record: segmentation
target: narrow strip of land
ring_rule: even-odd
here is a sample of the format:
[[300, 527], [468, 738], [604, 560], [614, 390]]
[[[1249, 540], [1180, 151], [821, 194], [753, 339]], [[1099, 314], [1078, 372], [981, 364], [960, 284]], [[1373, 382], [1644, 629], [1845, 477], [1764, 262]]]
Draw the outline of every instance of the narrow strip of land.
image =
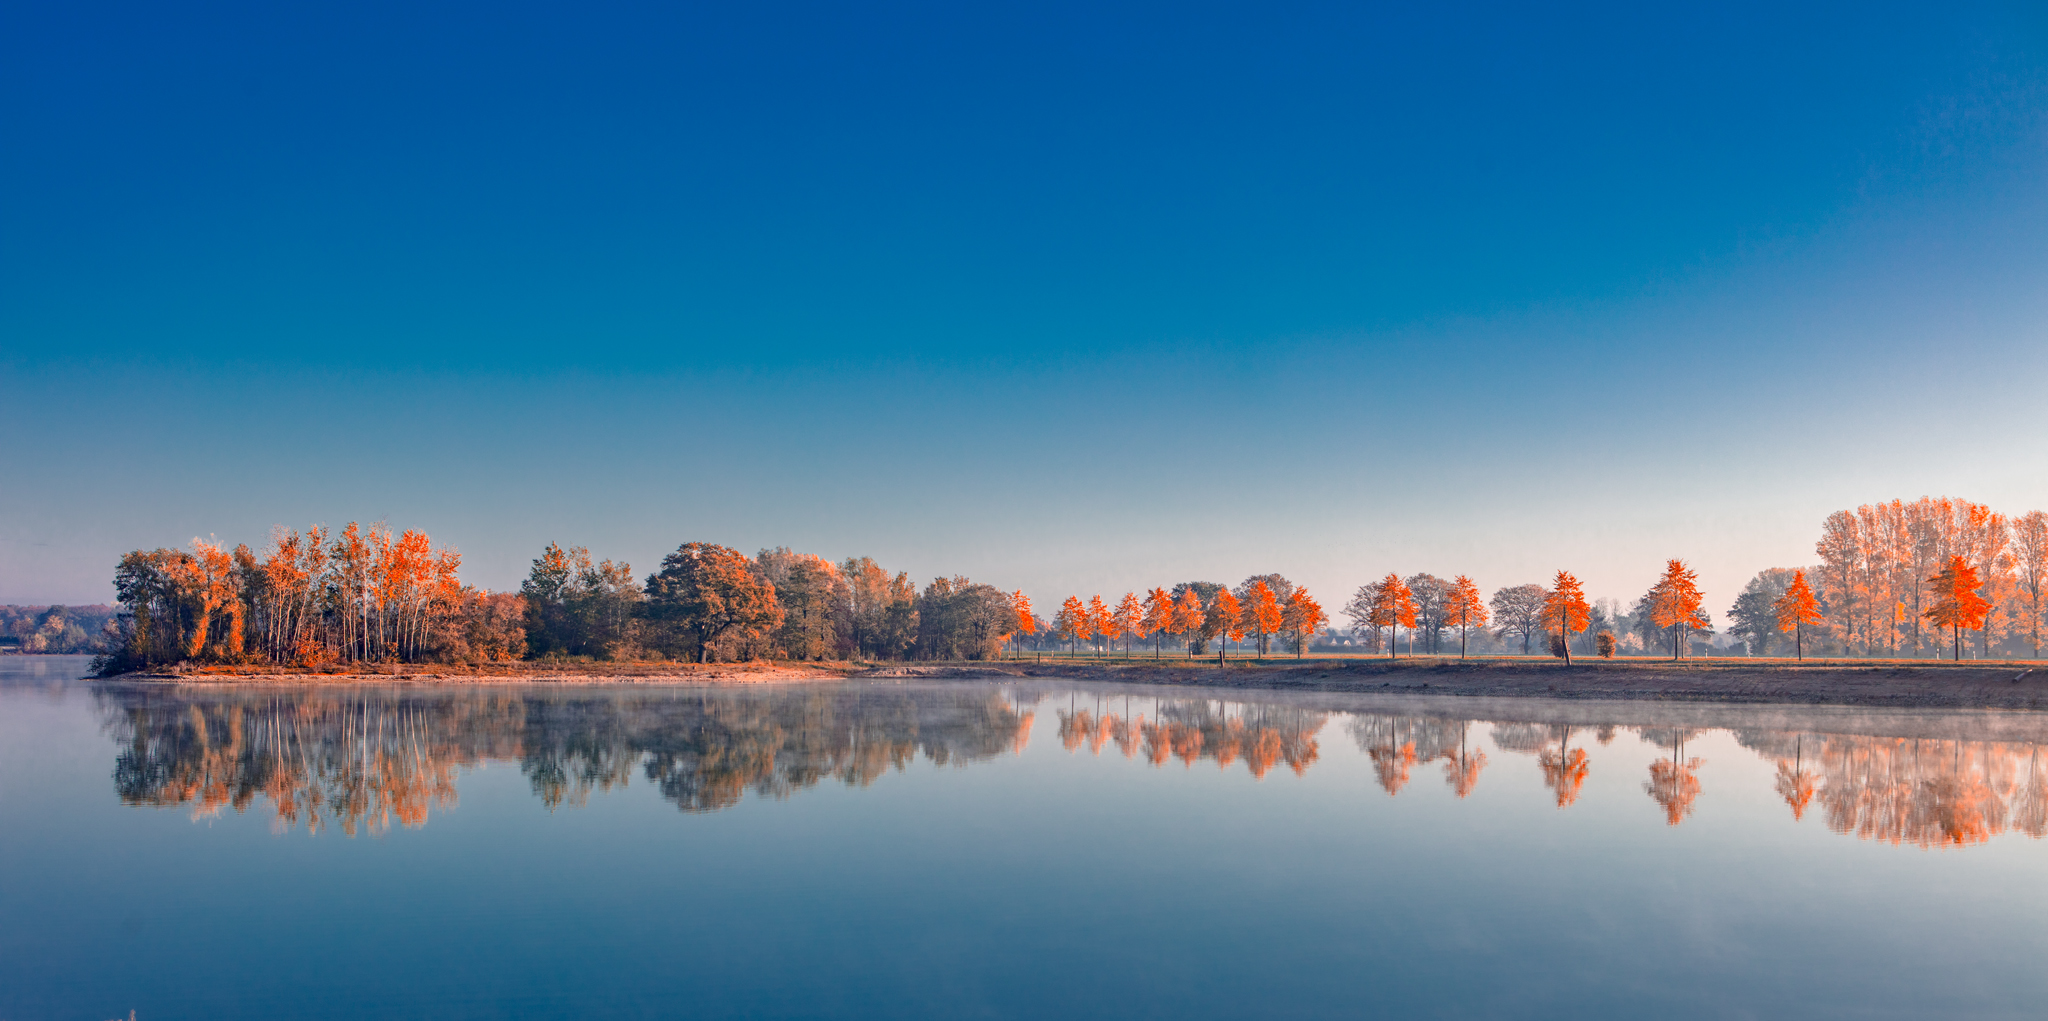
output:
[[2048, 709], [2048, 667], [2025, 663], [1943, 663], [1904, 661], [1789, 662], [1597, 660], [1572, 664], [1526, 659], [1373, 659], [1241, 660], [1219, 667], [1213, 660], [1001, 661], [954, 663], [750, 663], [528, 662], [474, 666], [372, 666], [341, 670], [280, 671], [274, 668], [217, 667], [181, 672], [127, 674], [113, 680], [149, 683], [315, 684], [366, 683], [728, 684], [1012, 677], [1198, 687], [1226, 687], [1348, 693], [1424, 694], [1490, 698], [1649, 699], [1733, 703], [1798, 703], [1909, 708]]

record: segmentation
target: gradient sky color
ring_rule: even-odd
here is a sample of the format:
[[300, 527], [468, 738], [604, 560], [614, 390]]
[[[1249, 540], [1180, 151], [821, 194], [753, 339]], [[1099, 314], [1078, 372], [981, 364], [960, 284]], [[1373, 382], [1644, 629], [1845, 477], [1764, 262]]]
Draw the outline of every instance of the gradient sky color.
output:
[[272, 526], [384, 519], [460, 546], [472, 583], [510, 589], [549, 540], [650, 567], [684, 540], [872, 557], [921, 579], [959, 572], [1044, 599], [1279, 570], [1335, 605], [1386, 571], [1471, 574], [1487, 590], [1575, 569], [1595, 596], [1634, 598], [1673, 555], [1700, 567], [1716, 619], [1756, 569], [1809, 563], [1822, 516], [1866, 501], [1948, 493], [2018, 512], [2048, 505], [2041, 386], [2048, 363], [2048, 15], [2037, 5], [964, 5], [80, 4], [13, 5], [0, 21], [0, 602], [104, 602], [119, 553], [208, 535], [260, 545]]

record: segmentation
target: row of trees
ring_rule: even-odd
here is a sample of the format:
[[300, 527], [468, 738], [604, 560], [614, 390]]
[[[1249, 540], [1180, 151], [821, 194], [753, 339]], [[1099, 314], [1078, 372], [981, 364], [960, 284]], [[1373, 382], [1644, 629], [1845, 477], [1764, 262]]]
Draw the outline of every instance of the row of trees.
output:
[[[1824, 521], [1816, 549], [1819, 563], [1805, 568], [1773, 568], [1760, 572], [1747, 584], [1730, 610], [1731, 632], [1745, 641], [1752, 655], [1765, 655], [1789, 642], [1837, 656], [1908, 657], [1948, 654], [1953, 657], [2041, 656], [2045, 586], [2048, 582], [2048, 514], [2035, 511], [2011, 517], [1969, 500], [1925, 497], [1911, 502], [1896, 500], [1831, 513]], [[1815, 618], [1789, 638], [1780, 626], [1777, 606], [1800, 576], [1812, 591]]]
[[[1233, 588], [1210, 582], [1187, 582], [1110, 602], [1067, 596], [1051, 622], [1035, 615], [1026, 596], [960, 577], [935, 579], [922, 589], [864, 557], [838, 562], [777, 547], [749, 557], [725, 546], [687, 542], [642, 580], [626, 562], [594, 561], [586, 548], [548, 545], [517, 594], [494, 594], [460, 584], [460, 555], [419, 532], [351, 524], [340, 530], [276, 531], [262, 554], [196, 539], [188, 550], [138, 550], [122, 558], [114, 580], [122, 611], [100, 635], [106, 671], [182, 661], [291, 663], [517, 659], [523, 656], [725, 659], [986, 659], [1012, 647], [1092, 643], [1098, 651], [1149, 639], [1158, 657], [1170, 639], [1191, 657], [1249, 639], [1266, 656], [1276, 638], [1302, 656], [1329, 621], [1318, 601], [1280, 574], [1254, 575]], [[1998, 648], [2039, 650], [2044, 579], [2048, 579], [2048, 517], [2036, 511], [2013, 520], [1964, 500], [1925, 498], [1836, 512], [1826, 520], [1813, 569], [1768, 569], [1750, 582], [1731, 609], [1732, 633], [1758, 655], [1785, 641], [1801, 657], [1810, 645], [1834, 654], [1917, 655], [1936, 649], [1945, 629], [1950, 651], [1988, 656]], [[1676, 558], [1626, 613], [1610, 601], [1590, 604], [1574, 576], [1561, 570], [1550, 584], [1503, 587], [1486, 600], [1468, 576], [1389, 575], [1359, 588], [1342, 610], [1371, 649], [1396, 654], [1402, 628], [1409, 629], [1410, 649], [1439, 655], [1452, 635], [1462, 656], [1476, 634], [1519, 640], [1524, 654], [1540, 634], [1555, 656], [1612, 655], [1624, 648], [1684, 655], [1695, 637], [1714, 634], [1694, 571]], [[34, 623], [34, 641], [78, 644], [71, 625], [53, 609]]]
[[[1587, 603], [1580, 583], [1569, 572], [1559, 571], [1551, 586], [1527, 585], [1502, 588], [1486, 604], [1480, 601], [1478, 587], [1462, 574], [1449, 584], [1426, 573], [1403, 579], [1395, 574], [1361, 587], [1344, 609], [1359, 630], [1378, 638], [1383, 631], [1388, 655], [1394, 656], [1400, 627], [1426, 636], [1425, 648], [1434, 653], [1444, 633], [1457, 632], [1462, 657], [1470, 634], [1493, 621], [1497, 637], [1520, 637], [1525, 655], [1533, 635], [1545, 634], [1552, 654], [1566, 659], [1589, 650], [1574, 637], [1590, 633], [1592, 651], [1603, 657], [1613, 657], [1620, 646], [1613, 625], [1635, 629], [1645, 649], [1665, 645], [1674, 661], [1684, 655], [1692, 638], [1713, 632], [1696, 572], [1680, 559], [1672, 559], [1651, 589], [1638, 599], [1628, 615], [1617, 615], [1607, 606]], [[1752, 582], [1731, 611], [1736, 633], [1748, 639], [1759, 656], [1774, 636], [1791, 642], [1795, 656], [1803, 659], [1809, 632], [1829, 626], [1823, 603], [1802, 570], [1772, 570]], [[1962, 555], [1953, 555], [1919, 586], [1925, 598], [1921, 618], [1931, 630], [1947, 629], [1955, 658], [1962, 657], [1961, 631], [1983, 632], [1996, 605], [1982, 594], [1987, 586], [1978, 572]]]
[[[752, 659], [902, 658], [977, 659], [994, 657], [1016, 627], [1018, 595], [960, 577], [935, 579], [920, 592], [903, 572], [891, 575], [868, 557], [836, 563], [781, 548], [752, 557], [713, 543], [685, 543], [642, 580], [625, 562], [594, 561], [586, 548], [549, 545], [535, 561], [519, 593], [491, 593], [461, 584], [457, 551], [434, 545], [425, 533], [351, 524], [340, 530], [277, 531], [262, 553], [195, 538], [189, 549], [137, 550], [123, 557], [114, 578], [120, 610], [106, 629], [100, 671], [112, 673], [182, 662], [320, 665], [339, 662], [497, 661], [533, 657]], [[34, 634], [68, 634], [58, 613], [39, 616]]]
[[61, 605], [15, 606], [0, 606], [0, 651], [40, 654], [84, 654], [104, 652], [106, 634], [116, 609], [108, 605], [65, 606]]
[[116, 617], [100, 667], [106, 673], [184, 661], [320, 665], [331, 662], [516, 659], [525, 653], [519, 596], [491, 594], [459, 584], [460, 555], [453, 548], [435, 547], [425, 533], [351, 523], [336, 533], [317, 526], [303, 533], [278, 529], [263, 554], [195, 538], [190, 549], [135, 550], [122, 558], [113, 580], [122, 612]]
[[[1484, 631], [1491, 622], [1497, 638], [1519, 637], [1525, 655], [1535, 634], [1549, 635], [1553, 652], [1570, 660], [1572, 635], [1586, 631], [1593, 617], [1579, 582], [1571, 573], [1559, 570], [1550, 587], [1532, 584], [1501, 588], [1485, 601], [1477, 584], [1463, 574], [1449, 581], [1425, 573], [1403, 578], [1394, 573], [1360, 587], [1343, 609], [1358, 631], [1371, 637], [1371, 650], [1384, 647], [1390, 657], [1398, 655], [1400, 629], [1409, 628], [1411, 653], [1415, 635], [1423, 635], [1424, 652], [1439, 652], [1447, 634], [1456, 633], [1461, 657], [1467, 654], [1472, 633]], [[1601, 653], [1613, 655], [1612, 634]]]
[[1016, 617], [1016, 638], [1028, 641], [1038, 635], [1066, 642], [1072, 651], [1084, 642], [1092, 642], [1099, 652], [1121, 639], [1128, 656], [1133, 641], [1151, 640], [1158, 659], [1168, 638], [1185, 645], [1187, 657], [1204, 656], [1208, 642], [1219, 641], [1219, 659], [1226, 658], [1229, 643], [1252, 639], [1260, 656], [1270, 653], [1273, 639], [1283, 639], [1299, 657], [1329, 620], [1325, 611], [1307, 591], [1277, 574], [1250, 576], [1234, 590], [1212, 582], [1183, 582], [1170, 589], [1155, 587], [1142, 598], [1128, 591], [1113, 608], [1098, 593], [1085, 603], [1077, 596], [1068, 596], [1049, 624], [1036, 616], [1022, 592], [1012, 594]]
[[659, 570], [637, 582], [626, 563], [593, 562], [586, 548], [551, 545], [535, 560], [525, 585], [527, 643], [533, 654], [622, 659], [661, 657], [702, 661], [777, 658], [813, 660], [850, 658], [983, 659], [995, 657], [1017, 624], [1016, 602], [1022, 597], [961, 577], [935, 579], [920, 592], [903, 571], [891, 575], [867, 556], [837, 563], [784, 548], [764, 550], [752, 558], [725, 546], [690, 542], [665, 558]]

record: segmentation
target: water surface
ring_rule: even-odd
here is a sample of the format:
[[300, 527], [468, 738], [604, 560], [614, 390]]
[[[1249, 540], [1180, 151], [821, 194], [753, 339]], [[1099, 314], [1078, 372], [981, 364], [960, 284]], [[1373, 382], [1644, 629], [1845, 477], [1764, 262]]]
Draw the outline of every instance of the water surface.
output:
[[330, 1018], [1046, 1016], [1121, 1017], [2037, 1016], [2043, 1003], [2048, 717], [2027, 714], [1368, 697], [987, 682], [727, 688], [170, 688], [71, 683], [84, 661], [54, 657], [0, 659], [0, 1018]]

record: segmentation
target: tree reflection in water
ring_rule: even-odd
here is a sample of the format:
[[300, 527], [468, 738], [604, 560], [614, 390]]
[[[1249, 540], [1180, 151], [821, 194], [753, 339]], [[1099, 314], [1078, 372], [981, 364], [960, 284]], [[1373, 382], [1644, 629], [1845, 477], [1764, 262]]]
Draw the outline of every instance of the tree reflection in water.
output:
[[[117, 795], [127, 805], [187, 807], [197, 819], [267, 801], [275, 829], [377, 834], [426, 823], [433, 811], [455, 805], [457, 773], [487, 761], [517, 762], [541, 805], [552, 811], [645, 779], [684, 812], [719, 811], [753, 796], [780, 798], [830, 780], [859, 788], [917, 761], [959, 765], [1025, 752], [1043, 689], [964, 684], [921, 686], [828, 685], [754, 689], [583, 688], [223, 689], [104, 686], [95, 690], [106, 728], [118, 745], [113, 778]], [[1108, 749], [1156, 767], [1177, 759], [1190, 768], [1203, 758], [1262, 779], [1282, 763], [1300, 776], [1319, 761], [1318, 734], [1337, 715], [1369, 762], [1373, 781], [1390, 797], [1411, 791], [1415, 767], [1441, 760], [1446, 784], [1458, 799], [1471, 795], [1489, 762], [1472, 725], [1483, 722], [1496, 751], [1532, 755], [1551, 800], [1562, 809], [1581, 799], [1592, 765], [1586, 738], [1611, 743], [1617, 724], [1474, 720], [1447, 714], [1332, 711], [1273, 701], [1061, 693], [1057, 741], [1070, 753]], [[1798, 823], [1813, 810], [1830, 830], [1864, 839], [1925, 848], [1967, 848], [2007, 832], [2048, 836], [2048, 772], [2034, 740], [1968, 740], [1736, 726], [1727, 732], [1776, 769], [1770, 785]], [[1701, 759], [1686, 755], [1686, 745], [1709, 727], [1631, 726], [1640, 739], [1661, 749], [1641, 787], [1674, 827], [1691, 817], [1702, 790]]]
[[1127, 699], [1120, 712], [1086, 708], [1070, 701], [1070, 709], [1057, 711], [1062, 746], [1071, 753], [1086, 743], [1097, 756], [1106, 743], [1113, 742], [1127, 758], [1140, 758], [1157, 767], [1177, 757], [1188, 767], [1204, 757], [1227, 769], [1242, 759], [1252, 776], [1262, 779], [1282, 761], [1299, 776], [1320, 757], [1316, 738], [1328, 716], [1324, 713], [1310, 712], [1283, 705], [1232, 704], [1205, 700], [1153, 700], [1154, 719], [1148, 721], [1143, 711], [1134, 714]]
[[1779, 761], [1778, 789], [1799, 819], [1808, 802], [1817, 801], [1829, 829], [1866, 839], [1925, 848], [1956, 848], [1982, 843], [2007, 830], [2038, 838], [2048, 834], [2047, 782], [2037, 743], [1824, 734], [1802, 731], [1737, 731], [1738, 742]]
[[425, 824], [431, 810], [456, 804], [455, 772], [488, 760], [517, 761], [544, 806], [582, 805], [591, 793], [626, 786], [637, 767], [684, 811], [713, 811], [735, 805], [747, 791], [776, 798], [830, 779], [861, 787], [921, 756], [935, 764], [964, 763], [1021, 751], [1033, 715], [986, 687], [916, 692], [837, 687], [758, 693], [733, 691], [542, 693], [489, 689], [296, 691], [255, 693], [105, 687], [97, 693], [106, 727], [120, 746], [114, 773], [116, 793], [127, 805], [188, 806], [200, 818], [230, 807], [243, 812], [260, 796], [270, 801], [275, 829], [340, 827], [350, 835]]
[[1683, 750], [1684, 743], [1696, 735], [1695, 731], [1684, 728], [1646, 729], [1637, 731], [1644, 739], [1660, 746], [1670, 745], [1671, 756], [1653, 761], [1649, 768], [1650, 778], [1643, 786], [1645, 792], [1664, 809], [1667, 825], [1677, 826], [1693, 812], [1693, 803], [1700, 795], [1701, 785], [1696, 773], [1699, 767], [1705, 764], [1703, 759], [1685, 757]]
[[97, 692], [107, 728], [123, 748], [115, 760], [114, 779], [117, 794], [127, 805], [190, 805], [196, 819], [216, 814], [225, 806], [244, 812], [259, 794], [273, 804], [273, 828], [290, 831], [302, 822], [311, 833], [336, 823], [351, 837], [364, 827], [374, 834], [386, 831], [394, 820], [408, 828], [424, 824], [432, 809], [455, 804], [454, 770], [490, 757], [516, 757], [517, 704], [500, 696], [433, 703], [383, 697], [368, 693], [228, 697], [192, 696], [161, 690], [114, 692]]

